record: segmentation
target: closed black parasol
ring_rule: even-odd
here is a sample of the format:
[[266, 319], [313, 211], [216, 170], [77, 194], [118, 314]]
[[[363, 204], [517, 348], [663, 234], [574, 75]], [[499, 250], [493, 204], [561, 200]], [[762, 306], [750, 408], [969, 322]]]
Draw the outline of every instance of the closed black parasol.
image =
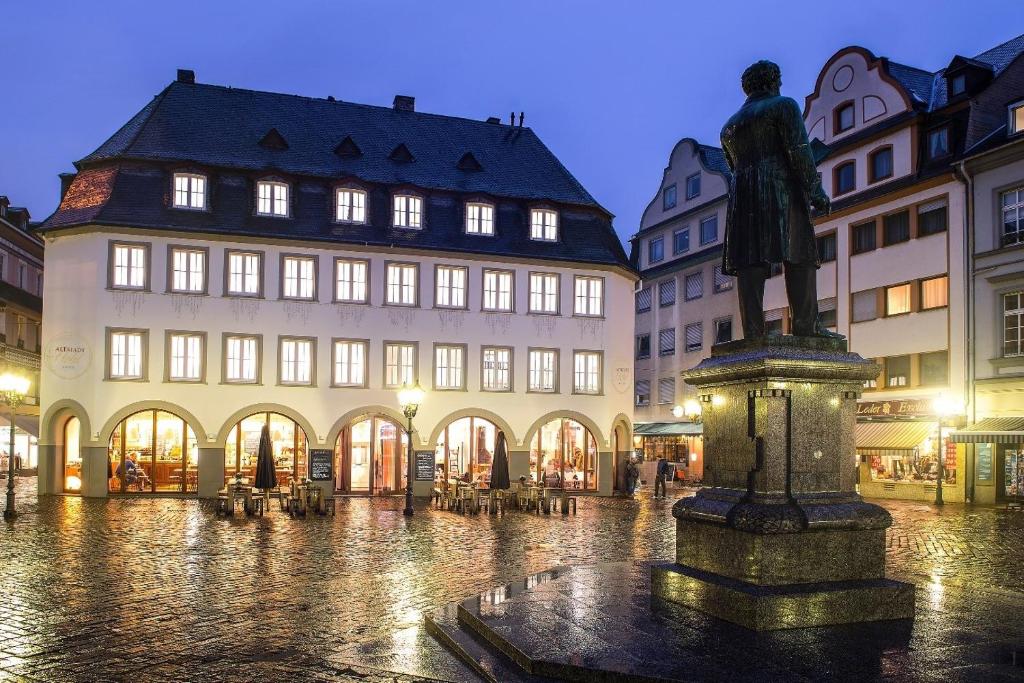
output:
[[268, 425], [264, 425], [262, 430], [257, 453], [257, 463], [254, 487], [265, 491], [273, 489], [277, 487], [277, 481], [269, 430]]
[[499, 431], [496, 438], [496, 443], [489, 484], [491, 489], [500, 490], [507, 490], [510, 486], [509, 464], [508, 457], [506, 438], [503, 431]]

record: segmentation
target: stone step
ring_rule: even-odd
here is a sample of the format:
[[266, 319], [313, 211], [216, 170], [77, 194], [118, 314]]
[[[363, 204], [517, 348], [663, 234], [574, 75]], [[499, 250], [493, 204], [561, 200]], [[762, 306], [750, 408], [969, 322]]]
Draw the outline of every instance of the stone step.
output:
[[485, 641], [461, 624], [458, 618], [458, 604], [454, 603], [425, 615], [425, 629], [441, 644], [472, 668], [474, 672], [490, 683], [549, 683], [552, 679], [532, 675], [526, 672]]

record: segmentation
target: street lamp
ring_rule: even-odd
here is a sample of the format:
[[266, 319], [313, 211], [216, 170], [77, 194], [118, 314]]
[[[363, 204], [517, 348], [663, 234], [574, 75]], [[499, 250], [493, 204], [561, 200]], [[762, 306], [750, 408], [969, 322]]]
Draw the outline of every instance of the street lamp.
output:
[[23, 401], [30, 387], [30, 380], [22, 376], [8, 372], [0, 376], [0, 395], [5, 403], [10, 407], [10, 446], [8, 454], [8, 478], [6, 504], [4, 515], [5, 520], [12, 521], [16, 518], [14, 483], [15, 469], [15, 419], [18, 405]]
[[699, 402], [693, 399], [688, 399], [682, 407], [682, 412], [689, 418], [691, 422], [695, 423], [699, 421], [702, 413], [702, 410]]
[[425, 395], [424, 391], [418, 384], [412, 385], [405, 385], [398, 391], [398, 400], [407, 421], [407, 479], [405, 508], [403, 513], [406, 517], [414, 515], [413, 506], [413, 485], [415, 473], [414, 466], [413, 441], [412, 443], [413, 426], [412, 422]]
[[946, 395], [941, 395], [933, 401], [933, 409], [938, 418], [938, 431], [936, 444], [937, 460], [937, 474], [935, 504], [939, 506], [944, 505], [942, 490], [944, 470], [945, 455], [942, 442], [942, 427], [944, 419], [963, 412], [963, 405]]

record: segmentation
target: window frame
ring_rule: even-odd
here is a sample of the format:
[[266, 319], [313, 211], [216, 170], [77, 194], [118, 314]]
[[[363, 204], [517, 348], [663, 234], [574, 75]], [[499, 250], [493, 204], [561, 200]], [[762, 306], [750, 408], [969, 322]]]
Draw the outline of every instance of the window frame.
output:
[[[634, 334], [635, 343], [634, 341], [634, 360], [645, 360], [651, 358], [651, 333]], [[640, 338], [647, 337], [647, 350], [645, 355], [641, 355], [640, 346]]]
[[[691, 272], [684, 275], [683, 280], [683, 288], [684, 302], [695, 301], [704, 297], [703, 276], [703, 269], [697, 271]], [[695, 278], [700, 284], [700, 294], [696, 296], [690, 297], [688, 289], [688, 282], [691, 278]]]
[[[703, 332], [703, 320], [689, 323], [683, 325], [683, 345], [684, 353], [692, 353], [701, 352], [703, 348], [704, 333]], [[689, 329], [695, 327], [700, 329], [701, 340], [699, 345], [691, 349], [687, 339]]]
[[412, 385], [418, 384], [420, 375], [419, 342], [415, 341], [393, 340], [384, 340], [382, 344], [382, 388], [388, 390], [401, 388], [404, 384], [392, 384], [388, 383], [387, 378], [388, 367], [387, 362], [387, 356], [388, 348], [392, 346], [407, 346], [412, 348]]
[[[999, 189], [996, 193], [997, 197], [996, 217], [998, 249], [1002, 249], [1018, 247], [1024, 243], [1024, 183], [1014, 183]], [[1011, 207], [1016, 213], [1015, 223], [1018, 229], [1014, 233], [1017, 238], [1013, 241], [1007, 241], [1007, 233], [1005, 232], [1007, 207], [1005, 203], [1006, 196], [1012, 193], [1016, 195], [1016, 200]]]
[[[913, 281], [898, 283], [883, 286], [884, 315], [880, 317], [888, 318], [903, 316], [914, 312], [913, 289]], [[906, 287], [908, 305], [907, 310], [894, 313], [890, 311], [889, 292], [894, 289]]]
[[[221, 380], [221, 384], [230, 385], [254, 385], [258, 386], [263, 384], [263, 335], [258, 333], [238, 332], [222, 332]], [[255, 371], [255, 378], [251, 380], [245, 379], [229, 379], [228, 374], [228, 344], [230, 339], [251, 339], [255, 341], [256, 358], [254, 363]]]
[[[604, 394], [604, 354], [602, 350], [598, 349], [573, 349], [572, 355], [573, 359], [573, 370], [572, 395], [600, 396]], [[597, 388], [595, 391], [582, 390], [577, 386], [577, 374], [576, 370], [577, 356], [597, 356]]]
[[[483, 268], [481, 271], [481, 293], [480, 312], [510, 314], [515, 313], [516, 309], [516, 271], [512, 269], [494, 268]], [[511, 275], [509, 305], [509, 309], [497, 308], [488, 308], [486, 304], [487, 300], [486, 289], [486, 280], [488, 274], [493, 274], [497, 276], [504, 274]], [[501, 295], [500, 287], [497, 291], [497, 297], [500, 301]], [[498, 277], [495, 283], [500, 283], [500, 277]]]
[[[671, 277], [657, 282], [658, 304], [658, 308], [665, 308], [675, 306], [678, 299], [678, 286], [676, 276]], [[668, 291], [671, 285], [671, 300], [666, 302], [664, 292]]]
[[[1024, 357], [1024, 290], [1018, 288], [998, 293], [1000, 328], [999, 358], [1019, 358]], [[1006, 335], [1006, 321], [1009, 316], [1015, 317], [1018, 323], [1016, 327], [1018, 334], [1016, 345], [1018, 349], [1016, 353], [1006, 353], [1007, 340]], [[1008, 313], [1006, 301], [1009, 296], [1018, 296], [1018, 306]]]
[[[204, 331], [184, 330], [177, 330], [167, 329], [165, 333], [164, 362], [164, 376], [163, 381], [167, 383], [184, 384], [206, 384], [208, 364], [207, 353], [207, 345], [208, 333]], [[174, 378], [171, 373], [173, 361], [172, 352], [172, 341], [173, 337], [194, 337], [200, 339], [200, 370], [198, 378]]]
[[[468, 360], [468, 344], [462, 343], [438, 342], [434, 342], [432, 348], [432, 387], [434, 391], [441, 392], [464, 392], [468, 391], [468, 374], [467, 370]], [[459, 386], [449, 387], [443, 387], [438, 385], [438, 352], [442, 349], [446, 349], [451, 350], [456, 349], [461, 351], [461, 364], [459, 370]]]
[[[392, 194], [391, 222], [390, 220], [391, 227], [406, 230], [423, 230], [426, 222], [426, 203], [425, 198], [421, 193], [410, 191], [397, 191]], [[402, 224], [396, 221], [399, 214], [398, 201], [400, 199], [419, 201], [419, 221], [418, 225]], [[404, 218], [407, 222], [412, 213], [410, 203], [407, 200], [405, 208], [400, 211]]]
[[1024, 133], [1024, 125], [1017, 127], [1015, 113], [1021, 111], [1024, 117], [1024, 100], [1017, 101], [1007, 105], [1008, 115], [1007, 130], [1010, 136], [1015, 136]]
[[724, 273], [723, 265], [720, 263], [715, 263], [712, 269], [712, 293], [717, 294], [732, 291], [735, 287], [735, 277]]
[[[464, 203], [464, 234], [482, 237], [494, 237], [496, 234], [496, 227], [497, 209], [496, 205], [492, 202], [476, 199], [478, 200], [469, 200]], [[482, 227], [483, 221], [482, 217], [477, 218], [482, 229], [475, 231], [470, 230], [470, 207], [489, 208], [491, 212], [490, 223], [490, 232], [483, 232]]]
[[[853, 324], [864, 322], [869, 322], [884, 317], [884, 305], [882, 315], [879, 314], [879, 287], [850, 292], [850, 323]], [[858, 319], [856, 312], [857, 310], [856, 303], [857, 295], [867, 296], [870, 292], [870, 297], [874, 300], [873, 315], [869, 318]], [[882, 293], [884, 298], [884, 287]]]
[[[868, 180], [869, 184], [876, 183], [893, 177], [895, 172], [894, 165], [894, 149], [892, 144], [888, 144], [877, 147], [868, 154]], [[875, 160], [879, 155], [886, 152], [889, 152], [889, 164], [890, 168], [888, 174], [880, 176], [876, 175]]]
[[[111, 327], [105, 327], [105, 354], [104, 381], [117, 382], [149, 382], [149, 338], [150, 330], [145, 328]], [[139, 377], [131, 376], [116, 376], [112, 374], [113, 367], [112, 350], [112, 339], [115, 334], [136, 335], [140, 336], [140, 373]]]
[[[515, 378], [515, 349], [513, 346], [493, 345], [482, 345], [480, 351], [480, 391], [490, 393], [510, 393], [514, 392]], [[488, 350], [493, 351], [507, 351], [509, 356], [508, 361], [509, 366], [508, 371], [508, 386], [505, 388], [488, 388], [485, 383], [486, 372], [485, 365], [485, 355]]]
[[[254, 215], [259, 217], [282, 218], [292, 218], [292, 184], [280, 178], [265, 178], [256, 180], [254, 191]], [[270, 185], [271, 191], [269, 200], [270, 204], [270, 211], [265, 213], [260, 211], [260, 189], [261, 185]], [[275, 208], [278, 202], [277, 193], [275, 188], [283, 187], [285, 191], [284, 201], [286, 210], [283, 214], [275, 212]]]
[[[108, 241], [107, 278], [107, 290], [150, 292], [152, 275], [152, 243], [112, 239]], [[141, 248], [144, 254], [143, 259], [143, 282], [142, 286], [122, 285], [115, 284], [116, 252], [117, 247], [126, 247], [130, 249]], [[128, 278], [130, 282], [131, 269], [129, 265]]]
[[[277, 345], [277, 385], [284, 387], [317, 387], [317, 336], [289, 335], [279, 335]], [[309, 375], [309, 381], [284, 380], [284, 358], [283, 349], [285, 342], [298, 342], [310, 344], [309, 357], [310, 362]]]
[[[332, 303], [356, 304], [361, 305], [369, 305], [371, 300], [371, 285], [372, 281], [371, 264], [370, 259], [344, 257], [336, 256], [334, 259], [333, 296]], [[364, 282], [365, 296], [363, 299], [344, 299], [339, 297], [339, 268], [342, 263], [351, 264], [362, 264], [365, 268], [365, 278]]]
[[[871, 219], [849, 224], [850, 242], [850, 257], [873, 252], [878, 249], [878, 218]], [[860, 250], [857, 249], [856, 235], [859, 228], [863, 228], [869, 225], [871, 226], [872, 242], [871, 248]]]
[[[856, 109], [854, 100], [850, 99], [839, 103], [833, 108], [833, 136], [839, 135], [856, 128]], [[851, 113], [851, 120], [849, 126], [842, 127], [842, 115], [848, 109]]]
[[[832, 170], [833, 181], [832, 186], [834, 196], [850, 194], [856, 191], [857, 187], [857, 182], [856, 173], [857, 171], [855, 159], [849, 159], [835, 165]], [[849, 188], [844, 190], [840, 188], [839, 180], [841, 171], [847, 168], [851, 168], [852, 179], [852, 183]]]
[[[948, 349], [936, 350], [938, 351], [920, 352], [918, 355], [918, 381], [917, 386], [926, 387], [940, 387], [949, 385], [950, 377], [950, 362]], [[945, 371], [944, 380], [940, 382], [935, 382], [927, 381], [925, 371], [925, 363], [924, 361], [926, 356], [934, 356], [938, 354], [945, 354]]]
[[[560, 394], [560, 349], [553, 347], [535, 347], [531, 346], [527, 348], [527, 386], [526, 393]], [[553, 353], [554, 365], [552, 372], [553, 380], [553, 387], [550, 389], [536, 389], [531, 386], [532, 364], [533, 356], [534, 352], [541, 353]]]
[[[815, 235], [815, 246], [818, 258], [820, 264], [833, 263], [838, 261], [838, 238], [836, 229]], [[830, 259], [823, 259], [821, 253], [821, 242], [826, 239], [831, 239], [833, 255]]]
[[[558, 242], [560, 235], [560, 212], [555, 208], [548, 206], [535, 206], [529, 208], [529, 237], [531, 241], [552, 242]], [[535, 215], [537, 213], [554, 215], [554, 221], [553, 225], [554, 235], [552, 238], [546, 236], [550, 227], [547, 223], [542, 221], [543, 236], [538, 237], [535, 232]]]
[[[528, 306], [527, 313], [534, 315], [546, 315], [557, 316], [561, 315], [561, 277], [563, 275], [559, 272], [535, 271], [529, 271], [528, 276]], [[555, 280], [555, 310], [551, 311], [547, 310], [533, 308], [533, 280], [535, 276], [546, 279], [553, 276]], [[547, 292], [541, 294], [542, 299], [546, 298]]]
[[[951, 156], [952, 152], [951, 125], [947, 124], [937, 126], [926, 131], [925, 138], [925, 156], [930, 161], [940, 160]], [[935, 155], [932, 154], [932, 137], [944, 132], [945, 138], [945, 149], [942, 153]]]
[[[912, 381], [913, 365], [912, 354], [900, 354], [893, 356], [888, 356], [884, 357], [883, 368], [883, 378], [886, 389], [903, 389], [913, 387]], [[907, 358], [906, 381], [904, 384], [894, 384], [890, 382], [891, 359], [902, 359]]]
[[[265, 252], [261, 250], [229, 249], [225, 249], [224, 258], [223, 287], [222, 292], [224, 297], [258, 299], [262, 299], [265, 295]], [[258, 265], [257, 282], [257, 293], [230, 291], [230, 281], [231, 275], [230, 264], [232, 255], [247, 256], [256, 256]]]
[[[675, 325], [668, 327], [658, 329], [658, 357], [664, 357], [673, 356], [676, 354], [677, 346], [677, 338]], [[672, 348], [667, 350], [662, 348], [662, 333], [672, 331]]]
[[[664, 253], [664, 241], [663, 236], [659, 236], [648, 239], [647, 244], [647, 259], [648, 265], [650, 265], [662, 262], [665, 258]], [[658, 259], [653, 259], [654, 244], [659, 244], [661, 253]]]
[[[921, 312], [922, 311], [938, 310], [949, 307], [949, 278], [948, 273], [940, 275], [922, 278], [918, 282], [919, 294], [918, 299]], [[945, 294], [946, 295], [944, 304], [936, 306], [926, 306], [924, 292], [925, 283], [942, 279], [946, 280]]]
[[[701, 173], [699, 170], [696, 172], [688, 175], [685, 180], [685, 197], [687, 201], [699, 197], [702, 191], [702, 182]], [[696, 192], [691, 192], [691, 180], [696, 180]]]
[[[663, 211], [667, 211], [676, 207], [678, 202], [678, 195], [676, 182], [662, 189]], [[671, 201], [669, 200], [670, 194], [669, 194], [671, 190]]]
[[[330, 388], [368, 388], [368, 384], [370, 371], [370, 339], [365, 339], [342, 337], [332, 337], [331, 342]], [[343, 343], [363, 345], [363, 365], [362, 382], [358, 383], [341, 383], [337, 382], [338, 345]]]
[[[882, 232], [882, 247], [888, 247], [908, 242], [912, 239], [911, 210], [912, 207], [905, 207], [898, 210], [886, 213], [881, 216]], [[906, 237], [901, 239], [891, 240], [889, 232], [889, 220], [906, 213]]]
[[[333, 210], [334, 223], [346, 225], [366, 225], [369, 221], [369, 193], [366, 188], [360, 186], [343, 184], [334, 186], [334, 192], [333, 196], [334, 200]], [[340, 218], [341, 204], [340, 199], [343, 192], [353, 193], [353, 197], [356, 193], [363, 195], [363, 220], [357, 220], [354, 218]], [[354, 214], [355, 210], [355, 202], [350, 202], [350, 212]]]
[[[282, 252], [279, 256], [279, 271], [278, 284], [279, 300], [294, 301], [317, 302], [319, 293], [319, 255]], [[296, 295], [287, 295], [285, 292], [285, 271], [286, 262], [290, 260], [313, 262], [312, 283], [312, 294], [307, 297]], [[297, 278], [297, 287], [301, 290], [299, 284], [302, 280]]]
[[[689, 252], [691, 248], [690, 237], [690, 226], [688, 225], [673, 230], [672, 236], [673, 256]], [[678, 237], [685, 234], [685, 248], [679, 249], [678, 246]]]
[[[606, 306], [606, 279], [604, 276], [588, 275], [580, 275], [574, 274], [573, 279], [573, 316], [577, 317], [597, 319], [601, 319], [605, 318]], [[582, 281], [588, 282], [587, 291], [585, 298], [587, 302], [587, 312], [578, 312], [577, 289], [577, 285]], [[592, 296], [591, 289], [594, 282], [598, 283], [600, 290], [599, 303], [600, 309], [599, 313], [589, 313]]]
[[[419, 308], [421, 300], [420, 265], [418, 262], [406, 261], [385, 261], [384, 266], [384, 289], [383, 306], [403, 308]], [[413, 303], [400, 303], [389, 302], [389, 274], [392, 267], [413, 267], [415, 274], [413, 281], [414, 285], [414, 299]], [[399, 288], [403, 286], [400, 281]]]
[[[193, 246], [182, 244], [167, 244], [166, 283], [165, 292], [170, 293], [197, 296], [205, 296], [209, 294], [210, 247]], [[178, 251], [199, 253], [203, 253], [202, 287], [198, 290], [180, 290], [174, 288], [174, 255]], [[187, 271], [190, 279], [191, 271]]]
[[[205, 174], [193, 171], [173, 171], [171, 174], [171, 197], [170, 208], [179, 210], [194, 211], [209, 211], [209, 177]], [[187, 194], [189, 202], [187, 205], [177, 204], [177, 181], [179, 177], [189, 179]], [[192, 181], [196, 179], [203, 180], [203, 189], [201, 193], [202, 199], [202, 206], [192, 206], [191, 199], [196, 193], [192, 188]]]
[[[700, 219], [698, 223], [699, 241], [699, 246], [705, 246], [717, 242], [719, 238], [718, 221], [718, 215], [716, 213]], [[715, 229], [714, 236], [709, 239], [705, 239], [704, 228], [705, 224], [709, 223], [714, 221]]]
[[[734, 340], [734, 335], [733, 318], [731, 314], [713, 319], [712, 324], [713, 341], [712, 346], [724, 343], [728, 343]], [[719, 326], [724, 323], [728, 323], [730, 334], [728, 340], [723, 341], [719, 341]]]
[[[434, 269], [433, 308], [444, 310], [468, 310], [469, 306], [469, 268], [465, 266], [436, 263]], [[462, 293], [463, 301], [462, 305], [444, 304], [438, 304], [438, 289], [440, 281], [438, 276], [441, 269], [445, 269], [453, 271], [462, 271], [463, 275], [463, 282]], [[452, 285], [449, 281], [449, 298], [451, 298]]]

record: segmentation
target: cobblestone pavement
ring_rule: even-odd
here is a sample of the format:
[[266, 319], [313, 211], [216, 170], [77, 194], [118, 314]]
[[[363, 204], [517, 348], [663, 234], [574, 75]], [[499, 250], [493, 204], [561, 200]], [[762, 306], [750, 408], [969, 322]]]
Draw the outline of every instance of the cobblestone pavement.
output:
[[[34, 478], [19, 479], [19, 517], [14, 524], [0, 526], [0, 680], [340, 680], [347, 681], [474, 680], [472, 674], [424, 633], [421, 616], [431, 609], [555, 565], [672, 557], [674, 533], [669, 501], [581, 498], [578, 515], [463, 516], [422, 506], [411, 520], [401, 515], [401, 499], [341, 499], [336, 517], [293, 520], [275, 509], [263, 518], [216, 518], [209, 504], [180, 499], [131, 499], [89, 500], [76, 497], [35, 498]], [[896, 520], [889, 537], [889, 574], [918, 584], [921, 601], [931, 600], [941, 612], [941, 593], [965, 595], [981, 590], [1024, 611], [1024, 513], [950, 505], [940, 510], [920, 503], [885, 502]]]

